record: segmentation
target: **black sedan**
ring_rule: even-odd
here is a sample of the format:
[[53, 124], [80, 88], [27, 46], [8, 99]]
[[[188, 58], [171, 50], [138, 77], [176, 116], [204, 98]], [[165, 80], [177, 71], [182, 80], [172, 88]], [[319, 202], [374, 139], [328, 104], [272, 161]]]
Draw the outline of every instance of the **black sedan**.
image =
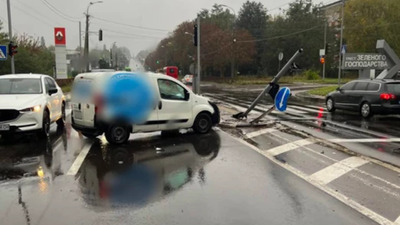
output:
[[335, 91], [330, 93], [326, 96], [326, 104], [328, 112], [333, 112], [337, 109], [342, 109], [356, 111], [364, 118], [368, 118], [375, 114], [400, 114], [400, 81], [383, 79], [375, 79], [373, 80], [356, 80], [348, 83], [339, 88]]

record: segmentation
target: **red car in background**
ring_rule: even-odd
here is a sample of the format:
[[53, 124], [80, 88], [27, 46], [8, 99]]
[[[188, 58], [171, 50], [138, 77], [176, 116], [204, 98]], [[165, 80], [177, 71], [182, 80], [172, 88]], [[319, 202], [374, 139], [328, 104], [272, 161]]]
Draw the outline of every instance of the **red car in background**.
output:
[[163, 73], [176, 79], [178, 79], [178, 73], [179, 75], [178, 68], [179, 67], [173, 66], [167, 66], [163, 68]]

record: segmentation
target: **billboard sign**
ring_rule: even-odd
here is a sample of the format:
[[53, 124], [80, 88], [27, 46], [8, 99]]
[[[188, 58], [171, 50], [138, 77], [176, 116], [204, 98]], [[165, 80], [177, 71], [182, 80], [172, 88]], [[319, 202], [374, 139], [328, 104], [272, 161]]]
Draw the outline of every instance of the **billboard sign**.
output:
[[54, 33], [55, 45], [66, 45], [66, 39], [65, 28], [57, 27], [55, 28], [54, 29]]
[[385, 54], [375, 53], [346, 53], [343, 57], [343, 69], [350, 70], [374, 69], [378, 70], [382, 70], [390, 68], [391, 66], [386, 55]]

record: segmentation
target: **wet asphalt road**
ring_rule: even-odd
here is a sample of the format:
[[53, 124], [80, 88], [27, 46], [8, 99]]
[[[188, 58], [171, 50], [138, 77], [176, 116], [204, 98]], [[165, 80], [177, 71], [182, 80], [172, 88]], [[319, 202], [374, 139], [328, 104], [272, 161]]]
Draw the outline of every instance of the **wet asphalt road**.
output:
[[[64, 224], [374, 224], [371, 220], [289, 172], [224, 132], [218, 130], [206, 135], [196, 135], [189, 132], [175, 137], [163, 137], [158, 133], [139, 135], [132, 135], [129, 143], [120, 147], [110, 146], [102, 137], [93, 142], [82, 137], [67, 124], [66, 129], [57, 131], [56, 127], [52, 127], [50, 139], [42, 141], [34, 136], [14, 137], [14, 140], [0, 143], [0, 224], [39, 224], [43, 225]], [[67, 175], [82, 153], [85, 145], [90, 147], [75, 175]]]
[[[390, 141], [385, 141], [385, 139], [396, 139], [400, 133], [400, 115], [376, 115], [370, 119], [364, 119], [355, 112], [351, 112], [338, 110], [334, 113], [327, 112], [324, 104], [316, 102], [310, 102], [294, 96], [289, 99], [288, 110], [283, 113], [275, 111], [267, 117], [267, 120], [281, 122], [291, 126], [298, 125], [309, 128], [309, 132], [313, 135], [323, 138], [333, 137], [347, 139], [379, 139], [384, 140], [381, 142], [377, 141], [358, 143], [343, 143], [343, 145], [361, 154], [370, 156], [400, 167], [400, 140]], [[201, 88], [204, 94], [212, 98], [220, 101], [239, 106], [246, 109], [258, 95], [262, 89], [250, 90], [246, 90], [242, 87], [217, 88], [215, 85], [208, 85]], [[271, 107], [273, 103], [269, 95], [259, 104], [255, 111], [265, 111]]]

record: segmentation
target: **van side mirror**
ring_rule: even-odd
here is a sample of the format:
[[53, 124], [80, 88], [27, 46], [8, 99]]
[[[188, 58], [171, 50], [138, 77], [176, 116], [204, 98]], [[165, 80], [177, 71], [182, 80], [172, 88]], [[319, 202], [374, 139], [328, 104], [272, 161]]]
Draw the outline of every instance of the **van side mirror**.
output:
[[48, 93], [50, 96], [58, 92], [58, 89], [56, 88], [49, 88]]
[[339, 87], [338, 86], [336, 90], [338, 90], [336, 91], [342, 92], [342, 89]]
[[190, 94], [186, 89], [185, 91], [185, 99], [186, 101], [190, 99]]

